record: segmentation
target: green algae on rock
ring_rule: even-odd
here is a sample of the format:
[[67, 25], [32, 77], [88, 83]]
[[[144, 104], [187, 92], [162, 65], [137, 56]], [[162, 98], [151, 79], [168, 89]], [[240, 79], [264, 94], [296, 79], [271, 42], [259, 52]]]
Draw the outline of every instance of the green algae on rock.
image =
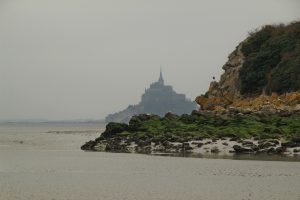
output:
[[281, 154], [285, 153], [288, 148], [293, 148], [292, 151], [296, 148], [296, 154], [300, 143], [300, 113], [294, 113], [288, 116], [277, 114], [272, 114], [268, 115], [260, 113], [254, 114], [253, 113], [245, 114], [235, 111], [221, 114], [218, 112], [202, 112], [196, 111], [189, 115], [182, 115], [180, 116], [168, 113], [164, 117], [160, 117], [156, 115], [150, 115], [144, 114], [132, 117], [129, 124], [119, 123], [109, 123], [105, 131], [94, 141], [90, 141], [81, 147], [83, 150], [94, 151], [136, 153], [177, 153], [181, 152], [196, 153], [224, 153], [224, 148], [229, 153], [258, 153]]

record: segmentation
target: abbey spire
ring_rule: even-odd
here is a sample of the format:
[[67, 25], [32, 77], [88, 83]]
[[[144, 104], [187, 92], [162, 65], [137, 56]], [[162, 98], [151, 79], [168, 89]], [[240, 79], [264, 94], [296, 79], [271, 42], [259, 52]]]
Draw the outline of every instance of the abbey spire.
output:
[[164, 81], [162, 73], [162, 69], [160, 67], [160, 76], [158, 82], [162, 85], [164, 85]]

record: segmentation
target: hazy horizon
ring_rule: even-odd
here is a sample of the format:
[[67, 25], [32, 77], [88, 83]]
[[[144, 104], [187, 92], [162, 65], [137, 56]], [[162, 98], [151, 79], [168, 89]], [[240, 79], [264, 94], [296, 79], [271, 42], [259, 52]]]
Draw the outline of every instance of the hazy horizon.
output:
[[192, 99], [206, 91], [214, 75], [218, 80], [223, 71], [222, 67], [228, 56], [241, 41], [245, 39], [249, 32], [267, 24], [288, 23], [300, 19], [300, 1], [294, 0], [257, 0], [247, 1], [235, 0], [221, 1], [195, 0], [185, 1], [163, 0], [158, 1], [134, 0], [121, 1], [113, 0], [90, 1], [74, 0], [0, 0], [0, 120], [15, 119], [36, 119], [59, 120], [82, 119], [102, 119], [108, 114], [122, 110], [130, 104], [138, 104], [145, 88], [158, 79], [160, 66], [162, 67], [166, 84], [172, 85], [176, 92], [186, 94], [188, 98]]

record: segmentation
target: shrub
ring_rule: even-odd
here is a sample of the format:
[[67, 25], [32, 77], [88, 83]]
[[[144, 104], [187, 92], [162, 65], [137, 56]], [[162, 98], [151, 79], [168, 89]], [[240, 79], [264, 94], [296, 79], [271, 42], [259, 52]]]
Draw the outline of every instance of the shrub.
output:
[[244, 94], [261, 93], [263, 90], [269, 94], [273, 92], [281, 93], [300, 90], [300, 25], [300, 21], [286, 26], [265, 26], [259, 31], [251, 34], [247, 40], [242, 45], [241, 51], [245, 56], [245, 61], [240, 71], [241, 87], [241, 93]]

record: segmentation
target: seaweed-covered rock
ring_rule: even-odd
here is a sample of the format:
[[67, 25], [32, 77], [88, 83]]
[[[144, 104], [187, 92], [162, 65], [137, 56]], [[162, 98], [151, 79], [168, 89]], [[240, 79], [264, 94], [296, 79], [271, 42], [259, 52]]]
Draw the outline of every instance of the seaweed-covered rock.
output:
[[264, 142], [266, 143], [262, 143], [258, 145], [258, 148], [261, 149], [266, 149], [271, 147], [275, 147], [276, 145], [276, 144], [269, 142]]
[[253, 149], [249, 148], [245, 148], [239, 145], [234, 145], [233, 148], [234, 149], [236, 153], [253, 153], [254, 152]]
[[253, 146], [255, 144], [253, 142], [249, 141], [242, 141], [242, 145], [245, 146]]
[[107, 144], [105, 150], [105, 151], [110, 152], [125, 153], [129, 153], [130, 151], [128, 149], [126, 144], [122, 144], [121, 142], [117, 141], [113, 141], [108, 143]]
[[136, 142], [137, 146], [141, 147], [150, 146], [151, 145], [151, 141], [149, 140], [143, 141], [145, 140], [140, 140]]
[[295, 137], [291, 139], [291, 142], [300, 143], [300, 137]]
[[91, 141], [86, 142], [85, 144], [81, 146], [82, 151], [83, 150], [92, 151], [94, 150], [94, 146], [97, 144], [96, 142], [91, 140]]
[[278, 154], [283, 154], [286, 150], [286, 148], [281, 146], [282, 147], [278, 147], [275, 149], [275, 153]]
[[220, 151], [218, 147], [214, 147], [211, 149], [211, 153], [219, 153]]
[[282, 143], [282, 146], [288, 148], [292, 148], [300, 146], [300, 144], [298, 144], [295, 142], [289, 141], [291, 142], [288, 142]]
[[189, 151], [193, 149], [188, 142], [184, 142], [182, 145], [182, 150], [185, 151]]
[[276, 149], [273, 147], [272, 147], [268, 149], [267, 152], [268, 154], [272, 154], [276, 153]]
[[178, 115], [175, 114], [171, 112], [167, 112], [169, 113], [166, 113], [164, 117], [167, 118], [171, 119], [174, 118], [178, 118]]
[[299, 153], [300, 151], [300, 149], [294, 149], [293, 152], [295, 153]]
[[135, 151], [138, 153], [150, 154], [152, 150], [152, 149], [150, 145], [145, 145], [147, 146], [137, 146], [135, 147]]
[[101, 136], [105, 138], [108, 138], [113, 137], [119, 133], [121, 133], [127, 130], [128, 130], [128, 125], [124, 123], [118, 123], [112, 122], [107, 124], [105, 132], [103, 132]]

